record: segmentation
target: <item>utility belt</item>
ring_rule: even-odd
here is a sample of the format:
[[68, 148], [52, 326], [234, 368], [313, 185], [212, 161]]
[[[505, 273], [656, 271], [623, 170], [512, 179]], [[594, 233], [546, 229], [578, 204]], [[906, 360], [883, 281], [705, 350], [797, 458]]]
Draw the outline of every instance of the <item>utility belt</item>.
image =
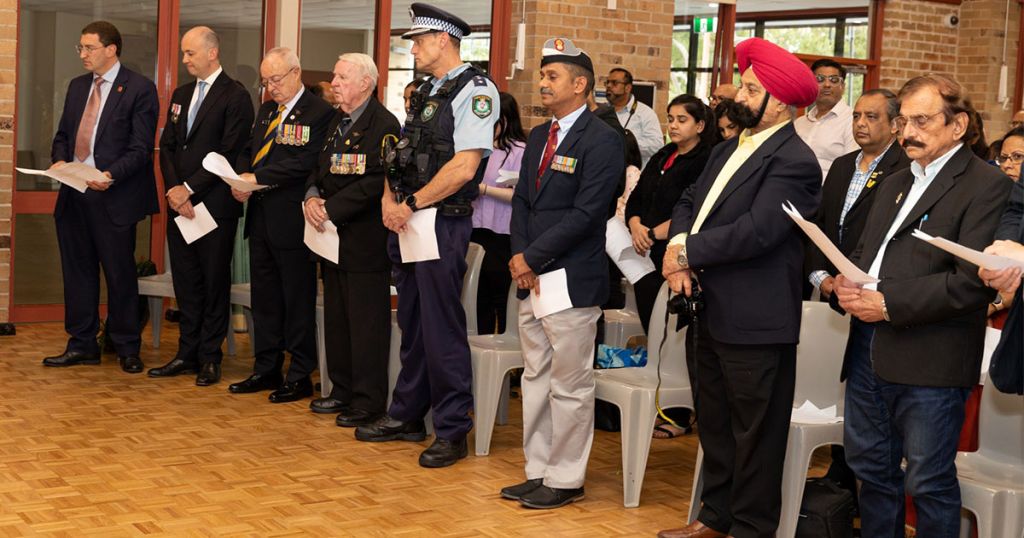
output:
[[[447, 217], [467, 217], [473, 215], [473, 207], [471, 201], [453, 196], [435, 204], [425, 207], [421, 207], [418, 209], [424, 209], [428, 207], [437, 207], [439, 215]], [[397, 189], [394, 193], [395, 202], [400, 203], [404, 203], [409, 194], [404, 193]]]

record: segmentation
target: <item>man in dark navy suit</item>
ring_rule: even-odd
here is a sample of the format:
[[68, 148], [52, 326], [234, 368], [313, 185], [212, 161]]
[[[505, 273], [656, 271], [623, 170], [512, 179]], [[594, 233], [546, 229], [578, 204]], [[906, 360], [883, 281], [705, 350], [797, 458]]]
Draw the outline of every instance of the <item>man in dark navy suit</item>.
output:
[[44, 359], [43, 365], [56, 367], [100, 363], [98, 338], [99, 272], [102, 265], [108, 292], [108, 319], [106, 329], [114, 345], [121, 368], [127, 373], [139, 373], [145, 368], [139, 357], [140, 337], [137, 276], [134, 255], [137, 222], [159, 211], [152, 158], [159, 104], [154, 83], [120, 65], [122, 39], [116, 27], [106, 21], [96, 21], [83, 28], [77, 49], [88, 74], [73, 79], [69, 86], [61, 118], [52, 145], [51, 159], [55, 168], [69, 162], [79, 162], [100, 169], [112, 182], [90, 182], [84, 194], [61, 185], [54, 212], [62, 266], [65, 301], [65, 328], [70, 337], [63, 354]]
[[[556, 508], [583, 498], [585, 473], [593, 438], [595, 387], [593, 370], [596, 324], [609, 293], [608, 270], [604, 252], [607, 211], [625, 167], [622, 137], [588, 110], [587, 97], [595, 85], [592, 59], [568, 39], [554, 38], [544, 45], [539, 86], [542, 102], [555, 117], [531, 131], [512, 204], [511, 236], [513, 256], [508, 266], [520, 292], [519, 326], [525, 369], [522, 380], [526, 482], [502, 489], [502, 497], [519, 501], [524, 507], [540, 509]], [[538, 275], [565, 272], [571, 308], [545, 315], [536, 313], [533, 300], [556, 291], [541, 287]]]
[[[302, 208], [306, 180], [316, 165], [319, 152], [324, 145], [328, 125], [337, 112], [327, 102], [303, 89], [299, 58], [289, 48], [275, 48], [266, 54], [260, 68], [263, 86], [271, 97], [258, 111], [250, 142], [239, 156], [235, 167], [244, 180], [267, 187], [254, 193], [231, 190], [237, 201], [249, 201], [244, 231], [249, 240], [255, 344], [254, 373], [247, 379], [229, 386], [231, 393], [247, 393], [273, 389], [268, 399], [273, 403], [291, 402], [310, 396], [313, 391], [310, 375], [316, 369], [315, 316], [317, 289], [315, 264], [303, 242], [304, 220]], [[285, 350], [291, 353], [291, 361], [286, 376], [282, 376]]]
[[232, 197], [230, 187], [213, 174], [203, 169], [202, 160], [210, 152], [221, 153], [232, 163], [248, 143], [254, 114], [251, 98], [244, 86], [224, 73], [219, 60], [220, 45], [218, 35], [209, 28], [200, 26], [186, 32], [181, 43], [183, 63], [196, 80], [177, 88], [172, 96], [168, 118], [160, 140], [160, 162], [170, 214], [195, 219], [195, 206], [202, 204], [217, 223], [217, 228], [190, 244], [185, 241], [175, 219], [169, 219], [167, 232], [175, 294], [181, 314], [178, 352], [170, 362], [147, 373], [152, 377], [166, 377], [197, 372], [196, 385], [205, 386], [220, 382], [221, 345], [228, 329], [230, 306], [231, 262], [238, 219], [242, 214], [242, 204]]
[[792, 123], [796, 107], [811, 105], [818, 93], [817, 83], [809, 68], [789, 52], [759, 38], [749, 38], [735, 47], [742, 84], [736, 99], [744, 129], [740, 136], [716, 147], [695, 187], [681, 197], [673, 212], [663, 273], [673, 291], [691, 296], [699, 281], [706, 307], [687, 334], [687, 362], [695, 393], [700, 440], [705, 449], [701, 506], [697, 520], [686, 527], [659, 532], [662, 538], [772, 537], [778, 525], [781, 506], [781, 482], [795, 384], [796, 352], [802, 309], [803, 236], [782, 210], [782, 204], [789, 200], [803, 215], [813, 214], [818, 205], [822, 173], [813, 152], [797, 135]]

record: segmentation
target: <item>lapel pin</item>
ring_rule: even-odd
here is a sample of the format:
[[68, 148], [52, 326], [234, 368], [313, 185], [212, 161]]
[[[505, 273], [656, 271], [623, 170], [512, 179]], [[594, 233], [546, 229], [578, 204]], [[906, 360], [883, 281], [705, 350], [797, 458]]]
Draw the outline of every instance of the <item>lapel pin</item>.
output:
[[124, 89], [124, 87], [123, 85], [119, 85], [116, 90], [118, 93], [122, 93]]
[[897, 197], [896, 200], [896, 204], [898, 205], [902, 199], [903, 195], [903, 192], [900, 192]]
[[866, 188], [870, 189], [874, 187], [876, 183], [873, 179], [867, 182]]

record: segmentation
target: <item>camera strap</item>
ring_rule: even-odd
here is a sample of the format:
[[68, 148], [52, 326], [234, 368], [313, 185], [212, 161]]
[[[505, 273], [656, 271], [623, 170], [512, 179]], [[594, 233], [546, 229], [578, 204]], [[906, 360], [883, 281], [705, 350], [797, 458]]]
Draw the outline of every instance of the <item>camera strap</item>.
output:
[[[690, 431], [696, 423], [696, 402], [697, 398], [696, 383], [696, 379], [691, 379], [692, 396], [694, 403], [694, 412], [690, 418], [689, 424], [685, 426], [680, 425], [668, 416], [660, 405], [660, 388], [662, 383], [661, 366], [666, 358], [664, 352], [669, 333], [668, 326], [668, 321], [670, 314], [666, 307], [664, 318], [662, 339], [659, 348], [659, 362], [656, 370], [657, 376], [657, 382], [655, 394], [655, 405], [658, 416], [668, 423], [680, 429]], [[693, 341], [692, 351], [686, 349], [684, 344], [684, 355], [681, 359], [686, 360], [686, 355], [691, 352], [696, 353], [696, 347], [697, 335], [695, 331], [692, 335]], [[695, 315], [689, 330], [694, 331], [698, 330], [699, 318]], [[696, 368], [696, 356], [693, 361]], [[668, 298], [671, 299], [671, 290]]]

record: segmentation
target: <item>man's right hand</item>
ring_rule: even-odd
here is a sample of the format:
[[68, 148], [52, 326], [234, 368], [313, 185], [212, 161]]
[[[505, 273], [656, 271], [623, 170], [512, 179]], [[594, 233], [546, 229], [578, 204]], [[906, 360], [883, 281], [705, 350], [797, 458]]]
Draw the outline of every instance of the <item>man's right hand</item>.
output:
[[692, 297], [692, 275], [691, 270], [687, 269], [670, 273], [665, 275], [666, 280], [668, 283], [671, 290], [675, 293], [683, 293], [688, 297]]
[[233, 198], [237, 201], [241, 203], [245, 203], [251, 196], [253, 192], [240, 191], [236, 189], [232, 188], [231, 191]]
[[826, 299], [830, 298], [834, 290], [835, 284], [835, 277], [829, 276], [823, 279], [819, 287], [822, 297]]
[[168, 190], [166, 196], [169, 205], [173, 210], [189, 219], [194, 218], [194, 212], [190, 200], [190, 194], [184, 185], [178, 185]]

